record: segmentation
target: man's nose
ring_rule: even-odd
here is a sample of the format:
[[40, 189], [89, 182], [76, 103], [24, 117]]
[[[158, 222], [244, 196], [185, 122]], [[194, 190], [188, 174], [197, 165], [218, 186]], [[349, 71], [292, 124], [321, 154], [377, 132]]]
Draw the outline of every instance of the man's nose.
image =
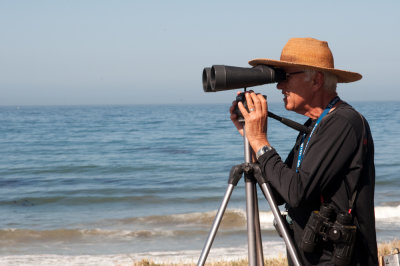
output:
[[283, 88], [283, 83], [285, 82], [278, 82], [276, 87], [278, 90], [282, 90]]

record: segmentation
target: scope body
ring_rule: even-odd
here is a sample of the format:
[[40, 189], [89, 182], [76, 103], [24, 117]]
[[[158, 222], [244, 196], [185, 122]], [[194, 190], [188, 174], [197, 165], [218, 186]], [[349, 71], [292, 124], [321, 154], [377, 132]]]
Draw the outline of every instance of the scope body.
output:
[[202, 77], [203, 85], [203, 90], [206, 92], [213, 92], [241, 88], [246, 88], [260, 85], [282, 81], [286, 79], [286, 73], [281, 69], [272, 67], [265, 65], [258, 65], [252, 68], [248, 68], [220, 65], [214, 65], [210, 68], [204, 68]]

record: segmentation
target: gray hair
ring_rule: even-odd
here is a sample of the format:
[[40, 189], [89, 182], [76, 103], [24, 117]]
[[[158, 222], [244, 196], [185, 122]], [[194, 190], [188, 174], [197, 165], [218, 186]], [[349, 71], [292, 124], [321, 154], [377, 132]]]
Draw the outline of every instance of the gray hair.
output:
[[[336, 91], [338, 80], [337, 76], [329, 72], [327, 72], [321, 71], [324, 77], [324, 81], [323, 88], [328, 91], [336, 93]], [[306, 81], [307, 81], [311, 80], [312, 76], [313, 78], [317, 72], [316, 70], [308, 69], [305, 70], [306, 77]]]

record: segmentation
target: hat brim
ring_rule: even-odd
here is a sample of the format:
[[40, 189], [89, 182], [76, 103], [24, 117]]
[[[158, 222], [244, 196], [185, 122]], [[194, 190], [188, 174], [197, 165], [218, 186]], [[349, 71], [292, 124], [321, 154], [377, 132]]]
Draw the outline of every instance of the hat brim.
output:
[[258, 58], [252, 60], [248, 62], [251, 66], [254, 66], [262, 64], [271, 66], [282, 67], [292, 67], [294, 66], [299, 67], [303, 67], [307, 69], [313, 69], [318, 71], [322, 71], [329, 72], [337, 76], [338, 80], [338, 83], [345, 83], [354, 82], [360, 80], [362, 77], [362, 75], [358, 73], [342, 70], [331, 68], [327, 68], [310, 65], [300, 64], [284, 61], [273, 60], [271, 59]]

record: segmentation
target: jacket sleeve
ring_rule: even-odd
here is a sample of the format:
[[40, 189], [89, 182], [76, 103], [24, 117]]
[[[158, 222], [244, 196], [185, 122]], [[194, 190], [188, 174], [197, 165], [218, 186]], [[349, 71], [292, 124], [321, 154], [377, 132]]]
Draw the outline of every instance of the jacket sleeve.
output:
[[[343, 174], [343, 170], [348, 168], [350, 159], [354, 154], [359, 143], [357, 135], [351, 123], [346, 119], [339, 115], [327, 115], [321, 122], [315, 131], [306, 150], [300, 167], [298, 173], [289, 165], [282, 161], [279, 155], [275, 152], [267, 153], [259, 158], [260, 163], [264, 174], [274, 189], [283, 199], [287, 203], [292, 207], [297, 207], [309, 201], [319, 200], [321, 193], [329, 184], [332, 179]], [[297, 164], [297, 154], [292, 154], [292, 164]]]

